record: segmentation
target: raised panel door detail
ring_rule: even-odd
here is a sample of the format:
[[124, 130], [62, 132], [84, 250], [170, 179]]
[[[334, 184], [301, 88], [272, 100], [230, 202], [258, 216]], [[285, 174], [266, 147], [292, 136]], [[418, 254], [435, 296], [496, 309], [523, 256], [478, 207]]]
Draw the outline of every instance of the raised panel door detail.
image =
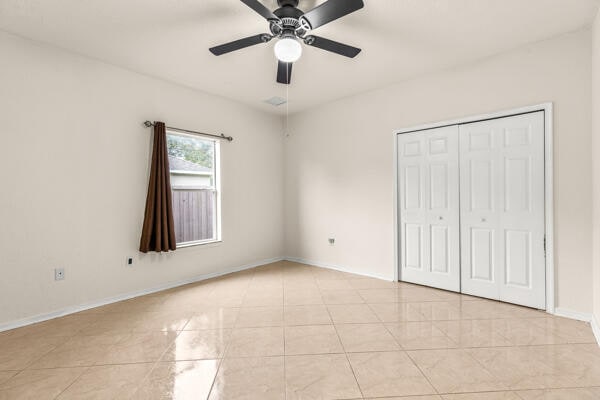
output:
[[416, 209], [421, 207], [421, 193], [420, 170], [420, 166], [407, 166], [405, 169], [405, 183], [404, 187], [405, 201], [405, 209]]
[[432, 272], [447, 274], [449, 272], [448, 267], [449, 264], [448, 259], [448, 226], [438, 226], [432, 225], [430, 230], [431, 246], [431, 268]]
[[430, 209], [447, 209], [448, 205], [448, 166], [445, 164], [430, 164]]
[[406, 264], [406, 268], [421, 269], [421, 256], [422, 250], [421, 243], [422, 245], [421, 234], [421, 226], [412, 224], [405, 224], [405, 244]]
[[448, 149], [447, 140], [446, 138], [434, 138], [436, 139], [432, 139], [429, 141], [430, 149], [430, 154], [436, 155], [439, 154], [443, 154], [447, 153]]
[[529, 126], [519, 128], [505, 129], [504, 134], [504, 146], [506, 147], [523, 146], [531, 144], [531, 130]]
[[470, 233], [471, 251], [471, 278], [474, 279], [493, 282], [494, 276], [493, 247], [493, 233], [490, 229], [473, 228]]
[[492, 171], [492, 161], [479, 159], [474, 159], [470, 161], [470, 198], [471, 210], [483, 210], [487, 211], [491, 210], [493, 206]]
[[491, 148], [492, 138], [492, 132], [488, 131], [483, 132], [471, 132], [469, 136], [469, 151], [475, 151], [488, 150]]
[[516, 158], [508, 157], [504, 161], [505, 169], [504, 177], [505, 183], [504, 191], [505, 195], [505, 211], [510, 212], [526, 212], [530, 210], [530, 194], [531, 188], [530, 157], [524, 157]]
[[518, 286], [527, 288], [531, 287], [531, 233], [528, 231], [523, 231], [507, 230], [505, 236], [505, 257], [506, 267], [506, 284]]
[[406, 143], [404, 146], [404, 151], [403, 153], [405, 157], [408, 157], [417, 156], [421, 155], [420, 142], [418, 141], [414, 141], [412, 142]]

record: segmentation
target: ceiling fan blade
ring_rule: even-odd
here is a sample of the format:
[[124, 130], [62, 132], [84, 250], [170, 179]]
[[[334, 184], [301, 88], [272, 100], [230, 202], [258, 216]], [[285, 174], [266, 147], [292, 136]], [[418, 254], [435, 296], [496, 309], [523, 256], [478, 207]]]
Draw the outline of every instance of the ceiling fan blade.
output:
[[241, 0], [242, 2], [259, 14], [268, 20], [279, 20], [279, 19], [276, 15], [257, 0]]
[[214, 55], [219, 56], [231, 52], [262, 43], [266, 43], [272, 39], [272, 36], [267, 34], [261, 34], [241, 39], [228, 43], [219, 46], [213, 47], [209, 49]]
[[361, 49], [340, 43], [335, 41], [312, 35], [304, 38], [305, 44], [341, 55], [351, 58], [356, 57], [361, 51]]
[[311, 29], [315, 29], [330, 22], [356, 11], [364, 7], [364, 4], [362, 0], [329, 0], [324, 3], [309, 11], [302, 16], [301, 19], [309, 23]]
[[280, 83], [285, 84], [289, 84], [291, 83], [291, 79], [292, 69], [293, 63], [288, 63], [280, 61], [278, 61], [277, 82]]

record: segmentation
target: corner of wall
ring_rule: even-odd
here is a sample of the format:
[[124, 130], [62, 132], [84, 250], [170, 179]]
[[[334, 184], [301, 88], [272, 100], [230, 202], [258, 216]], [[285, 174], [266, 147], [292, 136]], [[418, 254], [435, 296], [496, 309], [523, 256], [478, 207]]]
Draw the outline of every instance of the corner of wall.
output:
[[600, 324], [598, 319], [595, 314], [594, 316], [593, 314], [591, 322], [591, 327], [596, 340], [599, 345], [600, 345]]
[[[592, 237], [593, 261], [593, 310], [592, 327], [598, 343], [600, 343], [600, 246], [593, 245], [600, 242], [600, 159], [597, 157], [592, 157], [593, 163], [593, 180], [592, 184], [593, 188], [593, 220], [592, 224], [593, 228]], [[600, 154], [600, 11], [598, 11], [592, 27], [592, 137], [592, 151], [593, 155]]]

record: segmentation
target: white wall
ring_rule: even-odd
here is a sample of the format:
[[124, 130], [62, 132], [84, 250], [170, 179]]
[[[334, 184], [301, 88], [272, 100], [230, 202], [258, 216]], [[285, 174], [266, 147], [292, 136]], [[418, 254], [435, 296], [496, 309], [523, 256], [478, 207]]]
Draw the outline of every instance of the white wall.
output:
[[[346, 99], [292, 116], [283, 160], [280, 119], [218, 97], [211, 96], [11, 36], [0, 33], [0, 231], [0, 327], [17, 320], [205, 274], [209, 274], [285, 255], [348, 268], [356, 272], [392, 279], [394, 270], [393, 163], [393, 129], [550, 101], [555, 102], [555, 219], [558, 307], [583, 312], [592, 312], [591, 79], [591, 32], [582, 31], [491, 58], [469, 66], [445, 71]], [[146, 190], [151, 134], [139, 124], [146, 119], [164, 120], [176, 126], [234, 135], [234, 143], [223, 143], [223, 244], [183, 249], [167, 255], [142, 255], [137, 252]], [[600, 70], [598, 21], [595, 30], [595, 71]], [[66, 267], [66, 281], [53, 282], [53, 268]], [[595, 288], [600, 292], [600, 262], [596, 262]], [[125, 256], [136, 256], [135, 267], [126, 269]], [[599, 77], [595, 72], [595, 95], [600, 98]], [[596, 177], [597, 203], [600, 207], [600, 180]], [[596, 299], [596, 316], [600, 316], [600, 295]], [[336, 246], [329, 246], [326, 239], [336, 237]]]
[[[286, 252], [288, 256], [344, 267], [349, 270], [390, 279], [394, 276], [394, 197], [393, 130], [416, 125], [552, 101], [555, 105], [555, 221], [557, 307], [589, 313], [592, 305], [591, 262], [591, 110], [590, 106], [591, 48], [589, 29], [493, 57], [471, 65], [426, 76], [379, 90], [352, 97], [298, 114], [291, 118], [289, 136], [286, 140], [286, 176], [285, 193], [286, 215]], [[329, 246], [327, 239], [331, 235], [337, 238], [336, 246]]]
[[[593, 221], [593, 271], [594, 313], [596, 324], [600, 324], [600, 11], [594, 22], [592, 33], [592, 103], [593, 126], [592, 128], [593, 182], [593, 206], [594, 210]], [[600, 337], [597, 338], [600, 343]]]
[[[283, 234], [282, 140], [280, 119], [236, 103], [147, 77], [5, 34], [0, 34], [0, 272], [0, 326], [24, 318], [197, 276], [282, 256]], [[232, 135], [236, 141], [222, 144], [223, 244], [186, 248], [167, 255], [142, 255], [137, 251], [144, 210], [152, 132], [140, 124], [147, 119], [162, 120], [173, 126]], [[66, 280], [54, 282], [54, 267], [66, 267]], [[136, 256], [136, 265], [129, 269], [124, 266], [127, 255]]]

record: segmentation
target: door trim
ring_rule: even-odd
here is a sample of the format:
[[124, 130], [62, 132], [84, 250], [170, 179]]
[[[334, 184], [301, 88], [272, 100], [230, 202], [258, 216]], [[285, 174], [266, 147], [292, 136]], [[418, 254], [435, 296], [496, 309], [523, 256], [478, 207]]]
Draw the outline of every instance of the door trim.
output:
[[555, 311], [555, 290], [554, 241], [554, 192], [553, 185], [554, 181], [553, 118], [553, 102], [545, 103], [472, 116], [414, 126], [393, 131], [394, 191], [394, 208], [393, 212], [394, 218], [394, 280], [398, 282], [400, 275], [400, 265], [399, 260], [400, 252], [399, 233], [398, 228], [400, 221], [398, 210], [399, 203], [398, 184], [398, 142], [397, 138], [400, 134], [449, 126], [502, 118], [540, 111], [544, 111], [545, 120], [544, 133], [545, 138], [544, 145], [545, 160], [544, 164], [545, 186], [545, 222], [546, 256], [545, 262], [546, 270], [546, 311], [553, 315]]

